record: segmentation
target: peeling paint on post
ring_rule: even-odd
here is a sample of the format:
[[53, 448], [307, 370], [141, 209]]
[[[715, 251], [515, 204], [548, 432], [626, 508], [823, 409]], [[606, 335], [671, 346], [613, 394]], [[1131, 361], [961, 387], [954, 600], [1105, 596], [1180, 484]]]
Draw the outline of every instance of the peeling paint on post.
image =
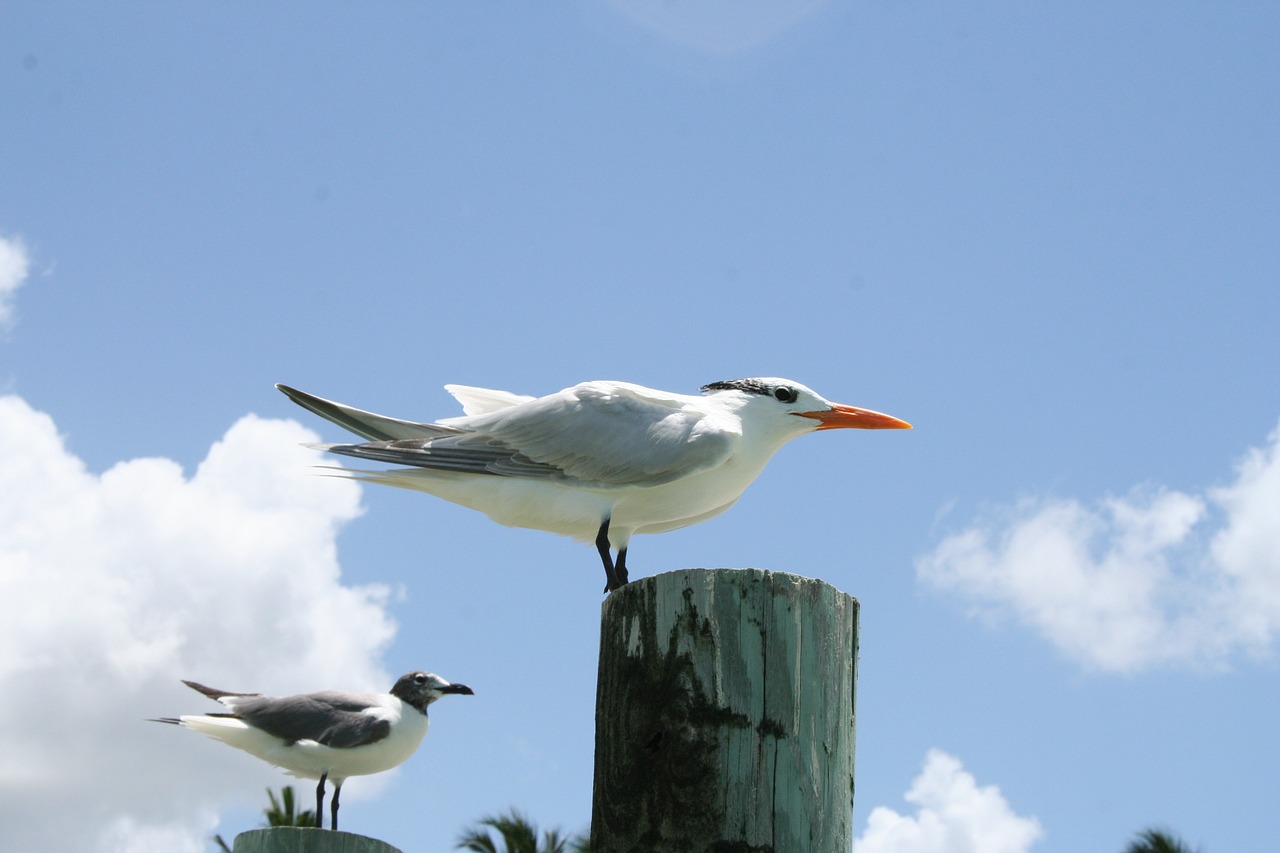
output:
[[700, 569], [672, 572], [638, 580], [612, 593], [603, 605], [596, 718], [595, 775], [591, 833], [593, 853], [791, 853], [851, 850], [858, 601], [821, 581], [757, 569]]

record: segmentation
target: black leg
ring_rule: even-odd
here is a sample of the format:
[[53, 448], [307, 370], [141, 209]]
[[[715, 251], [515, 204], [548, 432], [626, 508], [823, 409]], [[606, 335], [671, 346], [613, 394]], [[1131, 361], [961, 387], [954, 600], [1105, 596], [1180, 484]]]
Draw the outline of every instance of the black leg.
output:
[[610, 519], [606, 518], [601, 525], [595, 543], [603, 563], [607, 579], [605, 590], [606, 593], [621, 587], [625, 581], [620, 582], [616, 573], [614, 563], [611, 555], [608, 534]]
[[331, 830], [338, 830], [338, 820], [339, 798], [341, 787], [341, 782], [336, 782], [334, 793], [331, 800]]
[[615, 574], [619, 582], [619, 586], [628, 584], [628, 572], [626, 568], [626, 559], [627, 549], [624, 548], [618, 551], [617, 558], [615, 564]]
[[323, 823], [322, 819], [323, 813], [323, 804], [327, 777], [327, 773], [321, 775], [316, 790], [316, 807], [315, 814], [316, 828], [323, 828]]

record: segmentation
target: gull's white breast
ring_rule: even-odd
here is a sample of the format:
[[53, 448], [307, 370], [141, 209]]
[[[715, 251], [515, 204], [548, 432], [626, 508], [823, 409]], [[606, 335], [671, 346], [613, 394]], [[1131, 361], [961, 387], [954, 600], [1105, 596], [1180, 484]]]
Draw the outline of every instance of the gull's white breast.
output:
[[199, 715], [180, 716], [182, 725], [220, 740], [228, 745], [241, 749], [296, 776], [317, 779], [326, 773], [335, 783], [350, 776], [374, 774], [390, 769], [404, 762], [418, 749], [428, 729], [428, 716], [389, 694], [378, 696], [379, 704], [363, 712], [389, 722], [391, 726], [388, 736], [374, 743], [348, 748], [333, 748], [308, 739], [289, 744], [280, 738], [253, 727], [236, 718]]

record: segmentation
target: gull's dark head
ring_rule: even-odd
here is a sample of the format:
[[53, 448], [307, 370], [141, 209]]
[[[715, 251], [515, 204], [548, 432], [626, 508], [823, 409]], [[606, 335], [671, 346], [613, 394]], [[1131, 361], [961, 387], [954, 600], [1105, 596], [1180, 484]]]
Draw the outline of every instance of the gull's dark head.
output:
[[734, 393], [745, 395], [744, 402], [756, 409], [767, 407], [766, 417], [776, 413], [782, 415], [794, 415], [814, 421], [813, 429], [857, 428], [862, 429], [910, 429], [911, 424], [894, 417], [873, 411], [831, 402], [802, 384], [781, 378], [766, 377], [718, 381], [708, 384], [701, 389], [705, 394]]
[[406, 703], [424, 712], [428, 705], [447, 694], [473, 695], [474, 691], [466, 685], [452, 683], [432, 673], [421, 671], [414, 671], [400, 677], [390, 692]]

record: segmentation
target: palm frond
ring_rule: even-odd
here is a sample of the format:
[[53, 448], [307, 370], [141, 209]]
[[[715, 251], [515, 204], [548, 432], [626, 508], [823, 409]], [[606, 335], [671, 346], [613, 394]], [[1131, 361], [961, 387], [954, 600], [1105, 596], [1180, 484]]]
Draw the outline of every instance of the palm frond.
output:
[[[558, 829], [548, 830], [542, 834], [542, 843], [539, 844], [538, 829], [525, 815], [513, 808], [505, 814], [487, 816], [477, 821], [477, 828], [468, 829], [459, 838], [455, 848], [476, 853], [571, 853], [587, 853], [586, 839], [564, 837]], [[492, 832], [496, 832], [504, 845], [499, 849], [492, 836]]]
[[1196, 853], [1193, 849], [1180, 838], [1168, 831], [1157, 828], [1148, 828], [1138, 833], [1136, 837], [1125, 849], [1124, 853]]
[[472, 829], [466, 831], [459, 837], [456, 849], [471, 851], [475, 853], [497, 853], [497, 850], [488, 832], [486, 831]]
[[298, 811], [294, 788], [290, 786], [283, 786], [279, 800], [272, 789], [267, 789], [270, 805], [264, 812], [267, 822], [267, 826], [291, 826], [310, 827], [315, 826], [315, 814], [313, 810]]

